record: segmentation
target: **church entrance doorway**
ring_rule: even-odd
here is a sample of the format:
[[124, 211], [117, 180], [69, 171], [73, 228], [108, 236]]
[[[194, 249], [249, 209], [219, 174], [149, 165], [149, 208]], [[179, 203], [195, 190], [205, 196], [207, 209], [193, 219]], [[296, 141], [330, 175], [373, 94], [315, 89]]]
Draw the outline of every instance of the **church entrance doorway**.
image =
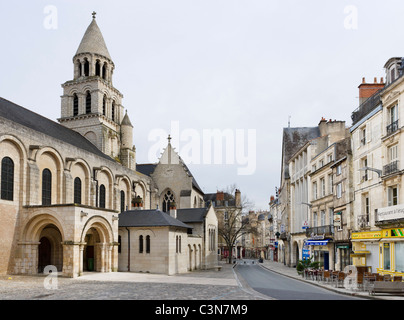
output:
[[60, 232], [58, 228], [54, 225], [47, 225], [41, 232], [39, 240], [38, 251], [38, 273], [43, 273], [46, 266], [52, 266], [56, 267], [57, 271], [62, 271], [63, 263], [63, 258], [62, 237]]
[[51, 245], [49, 239], [45, 237], [40, 238], [40, 243], [38, 249], [38, 273], [42, 273], [44, 270], [46, 266], [51, 265]]
[[86, 245], [84, 250], [83, 251], [83, 270], [86, 271], [96, 271], [97, 263], [96, 251], [99, 246], [100, 240], [99, 234], [95, 228], [90, 228], [87, 233], [85, 237], [85, 241]]

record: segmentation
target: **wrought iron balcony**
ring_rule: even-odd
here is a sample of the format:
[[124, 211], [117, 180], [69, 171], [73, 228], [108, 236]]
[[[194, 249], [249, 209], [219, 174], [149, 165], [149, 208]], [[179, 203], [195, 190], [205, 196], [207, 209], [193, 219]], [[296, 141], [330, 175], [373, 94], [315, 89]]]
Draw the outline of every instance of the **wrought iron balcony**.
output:
[[386, 127], [387, 135], [389, 135], [393, 133], [398, 130], [399, 127], [398, 120], [395, 121]]
[[365, 215], [360, 215], [357, 217], [358, 227], [361, 228], [365, 228], [370, 226], [369, 215], [367, 214], [363, 214]]
[[306, 229], [306, 236], [309, 237], [317, 235], [332, 235], [333, 233], [333, 225], [324, 225], [326, 226], [322, 226], [309, 228]]
[[395, 161], [393, 161], [389, 164], [384, 166], [383, 169], [383, 174], [385, 175], [389, 175], [395, 173], [399, 171], [399, 161], [397, 160]]
[[364, 102], [354, 111], [352, 113], [351, 117], [352, 121], [352, 125], [354, 125], [358, 122], [364, 117], [372, 111], [381, 104], [381, 99], [380, 94], [381, 90], [379, 90], [379, 91], [369, 98]]

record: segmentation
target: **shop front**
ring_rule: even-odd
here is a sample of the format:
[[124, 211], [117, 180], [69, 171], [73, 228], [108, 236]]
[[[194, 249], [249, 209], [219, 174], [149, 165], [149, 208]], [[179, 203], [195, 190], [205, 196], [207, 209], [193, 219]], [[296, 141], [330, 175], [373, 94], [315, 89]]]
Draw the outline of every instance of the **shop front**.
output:
[[305, 252], [309, 252], [314, 261], [320, 262], [320, 266], [324, 268], [324, 270], [333, 270], [334, 260], [333, 247], [333, 243], [328, 239], [316, 240], [310, 239], [312, 240], [306, 240], [304, 246]]
[[352, 233], [352, 247], [353, 251], [351, 254], [352, 263], [356, 266], [367, 266], [370, 272], [376, 272], [382, 274], [387, 274], [404, 276], [404, 228], [390, 228], [377, 231]]

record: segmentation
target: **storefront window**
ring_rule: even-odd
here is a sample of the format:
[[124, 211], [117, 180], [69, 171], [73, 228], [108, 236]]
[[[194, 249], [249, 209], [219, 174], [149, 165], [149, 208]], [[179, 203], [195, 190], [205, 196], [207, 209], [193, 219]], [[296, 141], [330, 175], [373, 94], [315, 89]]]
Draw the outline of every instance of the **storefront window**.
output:
[[390, 270], [390, 243], [384, 243], [383, 248], [383, 257], [384, 265], [383, 263], [384, 270]]
[[404, 272], [404, 243], [400, 243], [396, 242], [395, 245], [395, 268], [397, 272]]

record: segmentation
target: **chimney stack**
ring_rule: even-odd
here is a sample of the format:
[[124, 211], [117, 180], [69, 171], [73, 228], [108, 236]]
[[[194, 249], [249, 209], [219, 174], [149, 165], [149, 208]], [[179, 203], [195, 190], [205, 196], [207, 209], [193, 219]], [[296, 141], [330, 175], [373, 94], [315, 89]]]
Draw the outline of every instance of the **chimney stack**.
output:
[[359, 86], [359, 105], [360, 105], [364, 102], [370, 97], [378, 91], [383, 88], [385, 84], [383, 78], [380, 79], [380, 83], [377, 82], [377, 78], [375, 76], [374, 81], [374, 83], [366, 83], [366, 81], [364, 77], [363, 76], [362, 81], [362, 82]]
[[237, 207], [241, 206], [241, 194], [240, 190], [236, 189], [235, 194], [235, 204]]

